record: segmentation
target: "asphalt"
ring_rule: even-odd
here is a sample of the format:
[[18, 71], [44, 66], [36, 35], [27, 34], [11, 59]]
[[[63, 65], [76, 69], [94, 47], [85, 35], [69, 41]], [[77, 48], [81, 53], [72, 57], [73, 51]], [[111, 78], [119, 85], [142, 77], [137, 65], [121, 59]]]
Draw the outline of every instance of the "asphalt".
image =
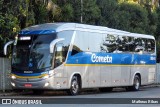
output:
[[[0, 97], [7, 96], [17, 96], [22, 95], [29, 94], [33, 93], [30, 91], [20, 91], [16, 90], [18, 91], [8, 90], [2, 91], [1, 89], [0, 93]], [[160, 84], [152, 84], [150, 85], [142, 86], [141, 89], [148, 88], [160, 87]], [[113, 92], [114, 91], [124, 90], [124, 88], [114, 88]], [[58, 94], [58, 90], [56, 93]], [[86, 90], [85, 93], [87, 92]]]

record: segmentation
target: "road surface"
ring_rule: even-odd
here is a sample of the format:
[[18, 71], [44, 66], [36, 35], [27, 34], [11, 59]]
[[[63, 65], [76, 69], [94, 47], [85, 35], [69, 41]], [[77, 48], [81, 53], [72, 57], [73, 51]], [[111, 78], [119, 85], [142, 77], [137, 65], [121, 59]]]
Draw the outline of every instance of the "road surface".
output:
[[[127, 92], [125, 89], [121, 88], [114, 88], [112, 92], [99, 92], [99, 90], [98, 89], [90, 90], [84, 90], [80, 95], [74, 96], [70, 96], [64, 91], [46, 91], [44, 94], [40, 95], [33, 95], [33, 93], [31, 92], [27, 92], [19, 94], [15, 94], [9, 95], [11, 94], [5, 94], [5, 96], [0, 96], [1, 98], [6, 99], [11, 99], [27, 101], [33, 99], [38, 101], [42, 99], [42, 101], [37, 104], [42, 103], [44, 103], [41, 105], [38, 105], [38, 107], [42, 107], [44, 106], [43, 104], [47, 107], [51, 107], [51, 105], [54, 105], [56, 107], [72, 107], [76, 106], [81, 107], [123, 107], [160, 107], [160, 86], [150, 85], [152, 86], [146, 86], [141, 88], [139, 91], [135, 92]], [[13, 101], [12, 103], [15, 103], [16, 105], [0, 105], [2, 107], [7, 107], [11, 106], [14, 107], [23, 106], [21, 105], [17, 105], [17, 104], [18, 103]], [[47, 102], [52, 103], [54, 104], [45, 104]], [[37, 105], [30, 105], [30, 107], [35, 106], [37, 107]], [[28, 105], [23, 105], [25, 107], [28, 107]], [[126, 100], [126, 105], [125, 103]], [[105, 104], [108, 103], [110, 104]]]

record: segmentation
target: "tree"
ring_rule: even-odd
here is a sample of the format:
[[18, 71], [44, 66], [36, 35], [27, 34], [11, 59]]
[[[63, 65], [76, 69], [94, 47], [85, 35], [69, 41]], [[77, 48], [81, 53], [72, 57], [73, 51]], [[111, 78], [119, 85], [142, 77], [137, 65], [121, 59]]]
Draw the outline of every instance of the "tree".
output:
[[60, 0], [56, 1], [56, 4], [60, 6], [61, 10], [61, 14], [59, 18], [60, 20], [58, 21], [76, 22], [80, 23], [81, 21], [81, 14], [83, 17], [83, 21], [82, 23], [92, 24], [96, 24], [96, 23], [100, 16], [100, 10], [96, 4], [96, 0], [83, 0], [83, 5], [82, 3], [83, 8], [82, 6], [81, 8], [81, 0], [63, 0], [59, 1]]
[[97, 3], [101, 13], [101, 18], [100, 16], [99, 24], [103, 26], [114, 27], [112, 25], [113, 21], [112, 23], [113, 19], [111, 18], [113, 18], [115, 14], [114, 15], [115, 12], [118, 13], [116, 12], [118, 8], [118, 4], [117, 0], [97, 0]]
[[[50, 9], [50, 10], [46, 7], [49, 5], [47, 4], [53, 2], [50, 0], [1, 0], [0, 3], [0, 39], [0, 56], [3, 56], [3, 47], [6, 42], [10, 40], [8, 39], [14, 39], [14, 37], [17, 33], [19, 30], [31, 25], [43, 23], [49, 22], [53, 22], [53, 18], [54, 14], [53, 9]], [[13, 28], [16, 28], [17, 30], [17, 32], [13, 32]]]
[[[122, 28], [120, 29], [124, 29], [131, 32], [141, 33], [145, 33], [147, 30], [148, 20], [147, 16], [148, 14], [146, 10], [142, 7], [138, 5], [134, 4], [132, 4], [122, 3], [119, 8], [119, 11], [123, 12], [124, 10], [125, 14], [128, 14], [126, 18], [129, 19], [125, 21], [127, 21], [129, 26], [127, 27], [129, 28]], [[119, 16], [119, 20], [121, 20], [121, 16]]]
[[100, 10], [96, 4], [96, 0], [83, 0], [83, 7], [82, 11], [83, 19], [83, 23], [90, 24], [96, 24], [97, 23], [99, 18], [100, 18]]
[[[157, 20], [157, 25], [156, 34], [155, 34], [157, 39], [159, 40], [160, 40], [160, 25], [160, 21], [158, 21]], [[160, 20], [160, 8], [158, 8], [156, 12], [157, 12], [157, 14], [158, 20]], [[158, 39], [158, 38], [159, 38], [159, 39]]]
[[[156, 31], [155, 35], [157, 43], [156, 41], [157, 46], [156, 44], [157, 50], [157, 60], [159, 64], [160, 60], [160, 23], [158, 20], [157, 25]], [[158, 19], [159, 20], [160, 20], [160, 9], [159, 7], [156, 11]]]
[[[14, 39], [15, 32], [13, 32], [13, 29], [14, 27], [18, 29], [16, 30], [19, 30], [18, 22], [19, 24], [19, 22], [17, 17], [15, 16], [14, 15], [14, 10], [12, 4], [13, 3], [9, 0], [7, 1], [1, 0], [0, 3], [0, 56], [3, 56], [3, 47], [6, 42], [10, 40], [8, 39]], [[11, 7], [11, 11], [9, 8], [7, 7]]]

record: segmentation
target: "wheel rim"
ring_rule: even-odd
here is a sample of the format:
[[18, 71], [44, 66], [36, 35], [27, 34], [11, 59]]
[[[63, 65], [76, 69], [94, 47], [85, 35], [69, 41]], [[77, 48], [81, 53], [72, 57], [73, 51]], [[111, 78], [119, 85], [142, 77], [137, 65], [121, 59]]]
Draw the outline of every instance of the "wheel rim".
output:
[[77, 81], [75, 79], [72, 83], [72, 92], [75, 94], [78, 92], [79, 86]]
[[136, 79], [135, 82], [135, 87], [138, 91], [140, 84], [140, 83], [138, 79]]

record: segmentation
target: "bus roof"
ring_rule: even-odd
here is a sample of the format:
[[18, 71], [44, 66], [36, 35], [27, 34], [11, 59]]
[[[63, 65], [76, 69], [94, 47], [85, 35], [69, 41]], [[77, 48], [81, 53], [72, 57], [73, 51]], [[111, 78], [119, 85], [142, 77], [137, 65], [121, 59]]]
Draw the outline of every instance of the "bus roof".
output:
[[34, 34], [50, 34], [56, 32], [58, 32], [66, 30], [76, 30], [87, 31], [92, 32], [107, 33], [119, 35], [124, 35], [136, 37], [149, 38], [153, 39], [155, 38], [151, 35], [148, 35], [135, 33], [131, 33], [126, 31], [114, 29], [106, 27], [98, 26], [84, 24], [72, 23], [44, 23], [46, 24], [33, 25], [35, 26], [28, 27], [22, 30], [21, 30], [19, 34], [29, 35]]

